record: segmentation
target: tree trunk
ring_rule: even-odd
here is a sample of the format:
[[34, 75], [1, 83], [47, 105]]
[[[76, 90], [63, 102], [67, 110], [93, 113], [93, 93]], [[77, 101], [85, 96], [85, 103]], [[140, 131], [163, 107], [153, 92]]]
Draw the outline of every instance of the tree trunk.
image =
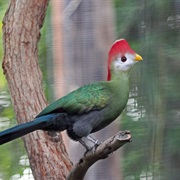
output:
[[[38, 42], [40, 38], [40, 29], [42, 26], [47, 6], [49, 1], [47, 0], [33, 0], [29, 1], [25, 0], [11, 0], [10, 4], [3, 20], [3, 40], [4, 50], [3, 67], [4, 73], [7, 79], [12, 100], [18, 123], [23, 123], [33, 119], [47, 104], [45, 98], [41, 82], [42, 82], [42, 75], [38, 65]], [[72, 165], [69, 159], [64, 145], [61, 138], [61, 134], [59, 134], [54, 137], [49, 136], [46, 132], [40, 131], [36, 131], [22, 138], [24, 142], [28, 155], [30, 161], [30, 165], [35, 179], [66, 179], [66, 177], [72, 167]]]

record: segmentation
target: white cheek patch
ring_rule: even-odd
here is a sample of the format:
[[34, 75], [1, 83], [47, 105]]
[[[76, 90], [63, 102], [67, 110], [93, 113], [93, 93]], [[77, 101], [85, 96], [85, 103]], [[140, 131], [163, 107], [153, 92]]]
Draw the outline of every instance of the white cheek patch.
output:
[[114, 63], [114, 67], [117, 69], [121, 69], [121, 65], [117, 63]]
[[113, 65], [115, 70], [120, 70], [125, 71], [130, 69], [136, 62], [135, 59], [134, 61], [135, 56], [131, 54], [125, 54], [125, 57], [128, 59], [124, 62], [122, 62], [121, 57], [119, 57], [115, 60]]
[[123, 65], [122, 66], [121, 61], [117, 60], [114, 62], [114, 65], [115, 69], [121, 69]]

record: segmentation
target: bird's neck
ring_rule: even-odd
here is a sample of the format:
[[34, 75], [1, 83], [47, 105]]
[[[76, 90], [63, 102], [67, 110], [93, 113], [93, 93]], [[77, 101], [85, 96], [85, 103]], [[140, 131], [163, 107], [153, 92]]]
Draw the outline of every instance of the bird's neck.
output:
[[119, 112], [119, 110], [123, 110], [125, 107], [127, 103], [129, 96], [129, 72], [125, 72], [125, 71], [123, 72], [115, 72], [111, 74], [111, 78], [109, 82], [108, 80], [111, 89], [112, 95], [113, 93], [114, 101], [115, 107], [112, 108], [116, 109], [117, 107], [117, 112]]
[[125, 99], [125, 100], [128, 99], [129, 95], [129, 72], [127, 71], [117, 71], [119, 72], [115, 71], [117, 72], [112, 72], [111, 75], [111, 80], [109, 81], [112, 87], [114, 92], [117, 91], [117, 95]]
[[125, 82], [129, 83], [129, 71], [111, 71], [111, 81], [121, 82]]

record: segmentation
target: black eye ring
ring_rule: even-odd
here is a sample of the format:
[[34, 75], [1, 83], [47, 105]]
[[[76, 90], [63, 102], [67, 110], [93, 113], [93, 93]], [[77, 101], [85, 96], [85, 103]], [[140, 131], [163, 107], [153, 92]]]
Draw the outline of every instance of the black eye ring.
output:
[[122, 62], [126, 62], [127, 58], [124, 56], [122, 56], [121, 59]]

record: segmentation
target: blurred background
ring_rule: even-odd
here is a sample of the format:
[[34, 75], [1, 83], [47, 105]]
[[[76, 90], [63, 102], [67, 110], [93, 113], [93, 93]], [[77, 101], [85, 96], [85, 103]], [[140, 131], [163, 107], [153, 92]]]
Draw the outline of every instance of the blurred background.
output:
[[[144, 61], [137, 63], [131, 72], [131, 80], [130, 84], [131, 90], [127, 107], [122, 115], [108, 127], [101, 131], [92, 135], [101, 141], [113, 135], [120, 130], [130, 130], [133, 138], [133, 141], [111, 155], [108, 159], [100, 161], [93, 166], [88, 172], [85, 180], [94, 180], [98, 179], [107, 180], [180, 180], [180, 65], [180, 1], [176, 0], [135, 0], [66, 0], [62, 1], [56, 0], [51, 0], [47, 11], [44, 25], [41, 31], [42, 35], [39, 44], [39, 62], [43, 75], [43, 84], [47, 99], [50, 103], [80, 86], [94, 81], [105, 80], [107, 73], [106, 69], [108, 51], [111, 45], [116, 39], [123, 38], [127, 39], [133, 49], [143, 57]], [[33, 180], [26, 153], [21, 138], [0, 147], [0, 180]], [[6, 81], [3, 74], [2, 68], [0, 68], [0, 131], [13, 126], [16, 124], [14, 113]], [[64, 132], [63, 136], [71, 159], [75, 162], [83, 155], [84, 150], [79, 143], [69, 140]], [[2, 21], [9, 2], [0, 0], [0, 21]], [[3, 53], [2, 42], [2, 23], [0, 23], [0, 61], [2, 62]]]

